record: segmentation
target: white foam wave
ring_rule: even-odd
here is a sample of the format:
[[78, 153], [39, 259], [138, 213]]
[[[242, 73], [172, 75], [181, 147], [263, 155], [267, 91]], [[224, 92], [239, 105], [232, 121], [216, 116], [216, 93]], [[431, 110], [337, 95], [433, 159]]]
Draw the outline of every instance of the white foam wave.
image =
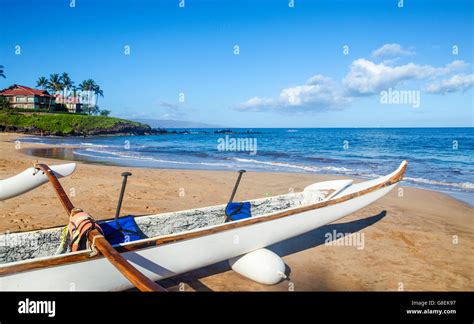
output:
[[353, 170], [342, 167], [328, 166], [320, 167], [303, 165], [299, 165], [281, 162], [276, 162], [260, 161], [253, 159], [234, 158], [235, 161], [246, 163], [250, 163], [267, 165], [286, 168], [298, 169], [302, 170], [315, 172], [320, 171], [326, 171], [345, 172], [349, 172]]
[[430, 185], [434, 185], [452, 187], [463, 189], [474, 189], [474, 183], [468, 182], [459, 183], [449, 182], [445, 182], [433, 180], [426, 179], [424, 178], [420, 178], [404, 177], [404, 180], [408, 181]]
[[[127, 154], [117, 152], [113, 152], [107, 151], [109, 152], [100, 151], [92, 149], [86, 149], [85, 151], [89, 152], [104, 153], [109, 154], [114, 156], [102, 156], [101, 158], [119, 160], [117, 159], [124, 160], [147, 161], [151, 162], [160, 163], [172, 164], [187, 165], [198, 165], [214, 167], [224, 167], [228, 168], [230, 165], [222, 163], [198, 162], [191, 162], [170, 160], [166, 160], [149, 157], [143, 156], [139, 156]], [[74, 154], [96, 158], [99, 158], [97, 155], [80, 152], [75, 151]]]
[[90, 147], [107, 148], [111, 146], [102, 144], [87, 143], [81, 142], [80, 145], [83, 146]]
[[[202, 166], [224, 168], [228, 169], [236, 166], [228, 163], [210, 162], [195, 162], [171, 160], [162, 159], [141, 155], [132, 151], [124, 152], [115, 152], [107, 150], [101, 150], [99, 146], [92, 145], [84, 150], [93, 154], [75, 151], [74, 154], [92, 157], [93, 158], [116, 159], [125, 160], [146, 161], [154, 163], [195, 166]], [[237, 158], [233, 158], [234, 161], [241, 163], [251, 164], [298, 170], [302, 170], [308, 172], [317, 172], [326, 171], [338, 173], [343, 173], [352, 176], [359, 176], [365, 178], [377, 178], [383, 176], [375, 173], [365, 173], [343, 167], [329, 166], [312, 166], [295, 164], [282, 162], [262, 161], [253, 159]], [[449, 187], [464, 190], [474, 190], [474, 183], [468, 182], [463, 182], [459, 183], [453, 182], [445, 182], [427, 179], [419, 177], [404, 177], [405, 181], [430, 187], [430, 186]], [[98, 156], [93, 153], [107, 154], [109, 156]]]

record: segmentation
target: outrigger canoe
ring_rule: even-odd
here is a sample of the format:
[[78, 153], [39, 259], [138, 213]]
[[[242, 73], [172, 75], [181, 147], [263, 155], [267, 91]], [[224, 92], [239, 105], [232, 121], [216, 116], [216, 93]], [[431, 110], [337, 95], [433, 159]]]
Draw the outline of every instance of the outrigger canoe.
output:
[[[252, 216], [248, 218], [226, 222], [225, 210], [226, 204], [175, 212], [133, 217], [142, 235], [140, 239], [113, 245], [120, 255], [148, 278], [155, 281], [167, 278], [255, 251], [307, 232], [342, 218], [370, 204], [387, 194], [402, 180], [408, 163], [404, 160], [396, 171], [390, 174], [376, 179], [353, 184], [351, 180], [339, 180], [316, 183], [307, 187], [301, 192], [258, 199], [250, 201]], [[61, 241], [62, 226], [48, 229], [4, 234], [0, 245], [0, 290], [9, 291], [23, 290], [56, 291], [98, 291], [125, 290], [133, 286], [102, 254], [92, 253], [88, 250], [55, 254]]]

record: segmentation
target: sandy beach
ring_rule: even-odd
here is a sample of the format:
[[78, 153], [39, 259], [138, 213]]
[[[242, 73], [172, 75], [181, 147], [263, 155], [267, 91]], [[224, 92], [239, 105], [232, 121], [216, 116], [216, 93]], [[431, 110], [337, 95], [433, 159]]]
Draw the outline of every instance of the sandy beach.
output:
[[[231, 271], [226, 262], [201, 269], [161, 282], [169, 290], [228, 291], [308, 291], [394, 291], [401, 290], [412, 291], [429, 290], [433, 291], [474, 290], [474, 208], [441, 193], [402, 186], [402, 196], [397, 189], [375, 203], [339, 221], [303, 235], [274, 245], [269, 248], [281, 256], [290, 270], [290, 279], [274, 286], [266, 286], [255, 283]], [[63, 187], [68, 190], [75, 205], [86, 210], [97, 219], [113, 217], [122, 180], [120, 174], [125, 171], [132, 171], [123, 205], [122, 214], [151, 214], [225, 203], [232, 189], [236, 176], [234, 172], [130, 168], [78, 163], [77, 171], [71, 176], [62, 180]], [[53, 190], [47, 184], [38, 189], [18, 197], [0, 203], [0, 232], [31, 230], [66, 224], [67, 218]], [[236, 199], [241, 200], [286, 193], [290, 190], [301, 191], [305, 186], [318, 181], [341, 178], [337, 176], [290, 173], [259, 173], [249, 172], [241, 184]], [[0, 134], [0, 178], [7, 178], [33, 165], [35, 158], [24, 154], [22, 150], [35, 145], [26, 143], [14, 143], [19, 134]], [[325, 246], [325, 234], [332, 231], [363, 234], [363, 248], [352, 246]], [[51, 165], [64, 162], [50, 159], [40, 160]]]

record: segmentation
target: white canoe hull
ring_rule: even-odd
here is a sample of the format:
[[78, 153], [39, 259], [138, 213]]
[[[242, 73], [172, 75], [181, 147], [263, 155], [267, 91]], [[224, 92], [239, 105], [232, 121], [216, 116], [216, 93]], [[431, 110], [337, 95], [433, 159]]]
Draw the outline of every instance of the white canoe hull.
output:
[[[302, 234], [339, 219], [364, 207], [385, 195], [397, 185], [393, 184], [377, 190], [343, 202], [321, 208], [266, 222], [262, 222], [185, 240], [169, 243], [131, 252], [121, 253], [124, 257], [146, 275], [154, 280], [164, 279], [241, 255]], [[0, 278], [0, 290], [10, 290], [66, 291], [70, 290], [79, 291], [99, 291], [122, 290], [133, 287], [105, 258], [97, 258], [86, 261], [48, 267], [10, 274]]]

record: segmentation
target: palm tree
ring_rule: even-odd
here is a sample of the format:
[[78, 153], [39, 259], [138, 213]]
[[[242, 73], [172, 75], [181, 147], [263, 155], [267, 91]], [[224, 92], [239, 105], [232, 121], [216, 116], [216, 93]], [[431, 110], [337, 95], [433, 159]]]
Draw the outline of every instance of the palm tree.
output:
[[76, 105], [77, 105], [77, 95], [78, 87], [77, 87], [73, 84], [71, 87], [72, 94], [73, 100], [73, 104]]
[[38, 88], [42, 88], [40, 89], [46, 90], [48, 86], [48, 79], [43, 76], [41, 77], [37, 80], [36, 87]]
[[[45, 90], [48, 88], [49, 84], [49, 82], [47, 78], [43, 76], [42, 76], [37, 80], [36, 85], [36, 87]], [[51, 97], [48, 104], [48, 111], [51, 103]]]
[[[88, 90], [88, 85], [86, 80], [85, 80], [81, 82], [78, 87], [81, 92], [81, 101], [85, 101], [85, 95]], [[88, 109], [88, 108], [89, 107], [85, 108]]]
[[4, 73], [4, 69], [3, 71], [4, 67], [3, 65], [0, 65], [0, 76], [4, 78], [6, 78], [5, 74]]
[[90, 107], [91, 93], [96, 85], [95, 84], [94, 80], [90, 79], [86, 80], [85, 80], [79, 85], [79, 89], [84, 92], [87, 96], [87, 109], [89, 115], [90, 113]]
[[64, 72], [63, 72], [61, 76], [62, 83], [64, 91], [63, 95], [64, 101], [66, 97], [67, 90], [72, 87], [74, 83], [69, 76], [68, 73]]
[[[96, 86], [95, 81], [93, 79], [89, 79], [87, 80], [88, 88], [88, 105], [90, 111], [90, 109], [91, 106], [94, 89]], [[89, 115], [91, 112], [91, 110], [90, 112], [89, 110]]]
[[94, 84], [94, 86], [93, 91], [96, 97], [95, 104], [96, 108], [98, 108], [98, 100], [99, 96], [101, 97], [105, 96], [103, 95], [103, 91], [98, 84]]
[[56, 73], [52, 74], [51, 73], [49, 80], [49, 86], [55, 93], [60, 92], [63, 90], [62, 78]]
[[[51, 74], [49, 80], [48, 85], [48, 89], [49, 89], [54, 93], [62, 92], [63, 88], [61, 77], [59, 74], [55, 73], [53, 74]], [[51, 98], [50, 100], [48, 110], [50, 109], [51, 102]]]

